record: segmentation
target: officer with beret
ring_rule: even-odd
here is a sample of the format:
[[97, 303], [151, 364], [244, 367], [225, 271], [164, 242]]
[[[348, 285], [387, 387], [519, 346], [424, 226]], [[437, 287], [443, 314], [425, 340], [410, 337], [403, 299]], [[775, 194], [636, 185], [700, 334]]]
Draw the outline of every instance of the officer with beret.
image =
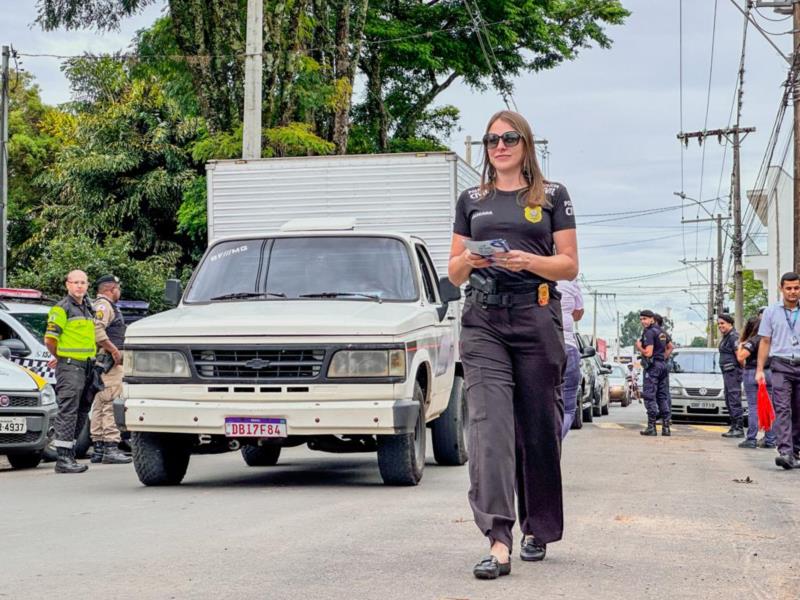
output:
[[743, 422], [743, 414], [741, 398], [742, 370], [736, 355], [739, 339], [739, 334], [734, 328], [734, 318], [728, 314], [719, 314], [718, 319], [718, 328], [722, 336], [719, 345], [719, 365], [723, 375], [725, 400], [730, 420], [730, 427], [728, 431], [722, 434], [723, 437], [736, 438], [744, 437]]
[[123, 316], [116, 304], [121, 296], [120, 279], [112, 275], [105, 275], [96, 281], [97, 296], [93, 304], [95, 316], [95, 335], [97, 344], [100, 349], [99, 362], [107, 355], [113, 360], [113, 366], [101, 377], [105, 388], [97, 393], [93, 401], [91, 424], [91, 434], [94, 446], [93, 463], [114, 464], [130, 463], [132, 459], [119, 450], [118, 445], [121, 438], [120, 433], [115, 423], [113, 412], [113, 400], [121, 394], [123, 374], [121, 351], [123, 347], [126, 327]]
[[662, 420], [662, 436], [671, 436], [670, 421], [671, 415], [668, 392], [668, 372], [665, 360], [665, 353], [668, 341], [667, 335], [657, 325], [655, 319], [655, 313], [648, 309], [640, 311], [640, 322], [643, 327], [642, 337], [635, 344], [642, 357], [641, 361], [644, 368], [643, 396], [648, 419], [647, 429], [640, 431], [640, 435], [651, 436], [657, 436], [656, 424], [660, 416]]

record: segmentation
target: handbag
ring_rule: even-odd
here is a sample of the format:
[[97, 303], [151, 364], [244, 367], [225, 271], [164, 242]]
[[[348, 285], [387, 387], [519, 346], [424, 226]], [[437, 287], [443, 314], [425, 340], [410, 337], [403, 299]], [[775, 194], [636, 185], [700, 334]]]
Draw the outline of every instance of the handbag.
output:
[[766, 431], [770, 430], [775, 419], [775, 413], [765, 382], [761, 381], [758, 386], [757, 401], [757, 412], [759, 427], [759, 429]]

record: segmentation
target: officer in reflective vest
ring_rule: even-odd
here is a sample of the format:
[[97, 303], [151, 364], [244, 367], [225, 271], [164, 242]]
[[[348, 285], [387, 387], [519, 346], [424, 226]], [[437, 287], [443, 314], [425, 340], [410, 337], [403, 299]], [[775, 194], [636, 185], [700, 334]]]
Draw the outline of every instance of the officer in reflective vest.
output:
[[123, 376], [122, 353], [126, 328], [123, 315], [116, 304], [121, 296], [121, 285], [118, 277], [111, 275], [106, 275], [96, 280], [97, 296], [93, 304], [95, 315], [95, 332], [97, 344], [100, 349], [99, 359], [108, 354], [113, 360], [113, 365], [101, 378], [106, 388], [96, 394], [93, 403], [91, 421], [91, 434], [94, 446], [93, 463], [116, 464], [130, 463], [132, 459], [119, 450], [120, 433], [114, 421], [113, 402], [121, 393]]
[[55, 467], [56, 473], [80, 473], [86, 471], [88, 467], [75, 462], [75, 439], [83, 427], [87, 415], [80, 402], [96, 352], [93, 309], [86, 295], [88, 284], [86, 273], [74, 269], [67, 275], [65, 282], [68, 294], [50, 309], [45, 336], [45, 343], [53, 358], [47, 366], [55, 367], [57, 400], [59, 409], [55, 421], [55, 437], [54, 442], [58, 455]]

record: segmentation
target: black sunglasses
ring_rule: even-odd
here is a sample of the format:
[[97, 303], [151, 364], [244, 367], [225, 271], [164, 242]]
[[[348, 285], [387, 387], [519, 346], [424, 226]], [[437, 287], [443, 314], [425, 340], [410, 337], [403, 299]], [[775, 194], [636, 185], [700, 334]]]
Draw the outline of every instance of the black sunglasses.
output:
[[517, 145], [523, 137], [517, 131], [509, 131], [500, 135], [492, 133], [484, 135], [482, 141], [485, 146], [490, 149], [495, 149], [498, 145], [501, 138], [505, 146], [508, 147], [513, 147]]

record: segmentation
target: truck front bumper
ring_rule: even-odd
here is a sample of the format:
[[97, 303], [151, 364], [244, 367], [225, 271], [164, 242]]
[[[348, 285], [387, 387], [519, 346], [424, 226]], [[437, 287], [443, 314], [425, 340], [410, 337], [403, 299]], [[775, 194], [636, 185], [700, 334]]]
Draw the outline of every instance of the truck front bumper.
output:
[[114, 412], [116, 423], [121, 430], [197, 434], [225, 435], [225, 417], [257, 417], [286, 419], [288, 435], [357, 435], [410, 433], [414, 431], [420, 409], [419, 404], [410, 399], [394, 400], [357, 400], [317, 402], [311, 401], [225, 402], [165, 400], [146, 398], [121, 398], [114, 401]]

